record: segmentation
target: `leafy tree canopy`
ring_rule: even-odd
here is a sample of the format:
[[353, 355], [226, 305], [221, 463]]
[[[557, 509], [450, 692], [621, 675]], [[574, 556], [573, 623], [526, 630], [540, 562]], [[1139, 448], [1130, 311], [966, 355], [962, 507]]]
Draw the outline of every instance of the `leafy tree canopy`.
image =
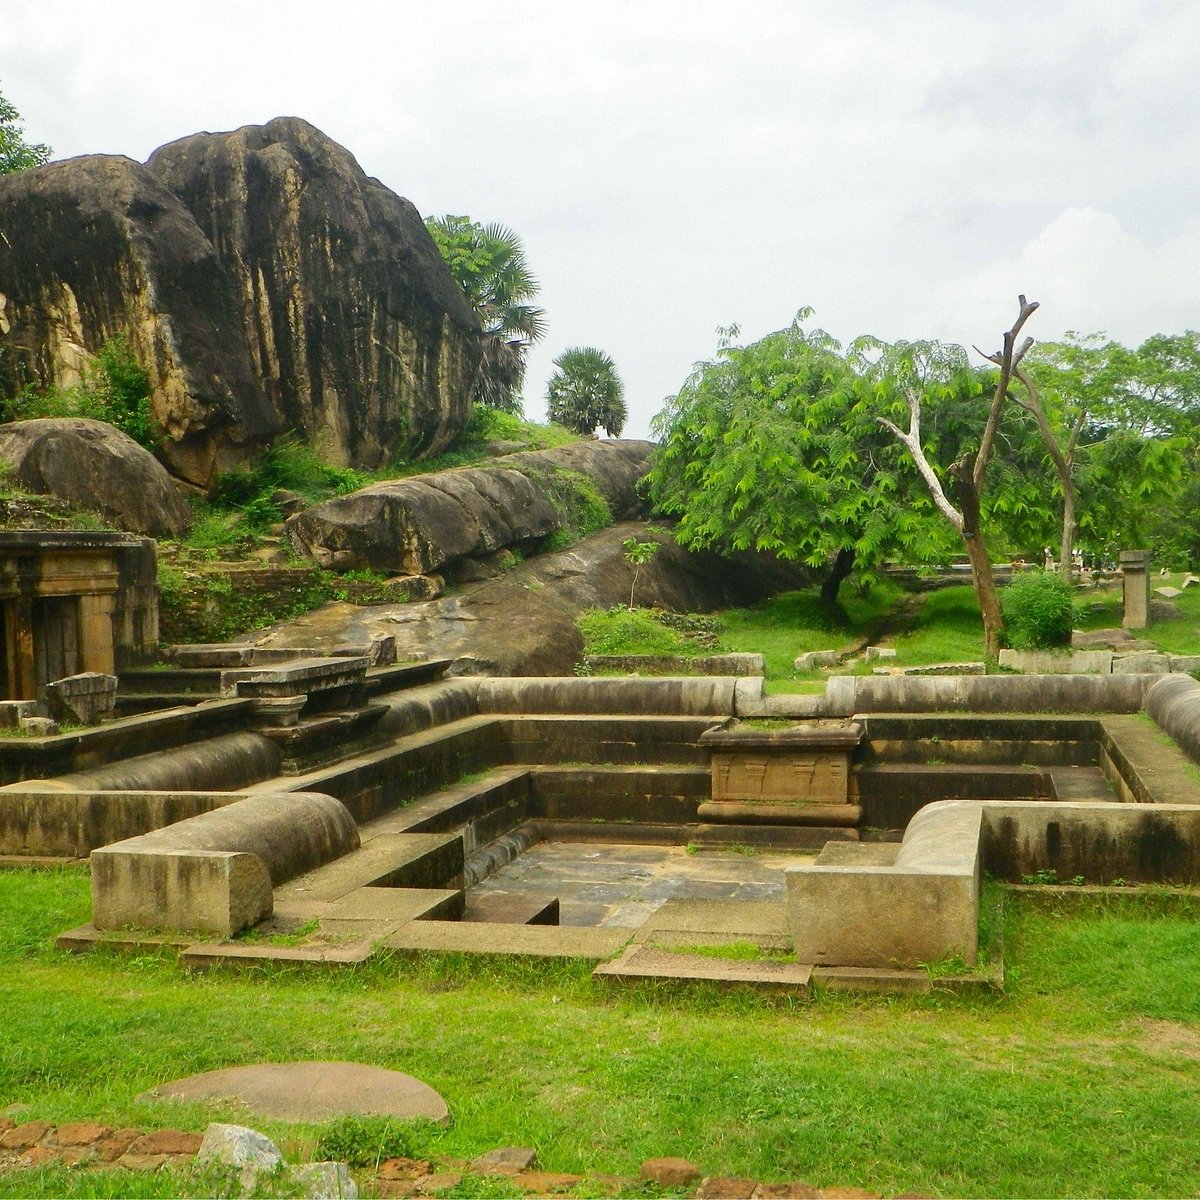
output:
[[594, 347], [576, 347], [567, 350], [554, 360], [555, 370], [547, 383], [548, 418], [584, 436], [591, 436], [597, 428], [603, 428], [609, 436], [618, 437], [623, 429], [628, 415], [624, 397], [624, 386], [609, 355]]
[[426, 217], [426, 225], [454, 277], [478, 316], [484, 333], [484, 357], [475, 392], [476, 401], [508, 412], [521, 412], [521, 388], [523, 384], [528, 346], [542, 338], [547, 330], [544, 310], [530, 303], [538, 291], [538, 282], [530, 270], [520, 238], [505, 226], [495, 223], [483, 225], [465, 216]]
[[50, 147], [44, 144], [27, 142], [20, 114], [13, 104], [0, 93], [0, 174], [8, 174], [45, 163], [50, 157]]
[[866, 338], [847, 352], [825, 331], [803, 327], [812, 312], [803, 308], [790, 326], [744, 347], [733, 344], [737, 328], [724, 329], [715, 359], [701, 363], [653, 422], [653, 432], [661, 443], [648, 481], [655, 509], [677, 516], [676, 538], [689, 548], [761, 549], [817, 567], [833, 564], [826, 598], [833, 600], [840, 580], [855, 564], [866, 577], [886, 558], [897, 554], [912, 562], [944, 558], [955, 541], [930, 515], [931, 506], [895, 445], [874, 419], [877, 412], [895, 401], [895, 394], [876, 395], [902, 362], [908, 371], [940, 376], [947, 403], [938, 407], [937, 435], [953, 443], [962, 422], [954, 403], [971, 401], [980, 388], [975, 374], [937, 360], [942, 349], [935, 346], [894, 348]]

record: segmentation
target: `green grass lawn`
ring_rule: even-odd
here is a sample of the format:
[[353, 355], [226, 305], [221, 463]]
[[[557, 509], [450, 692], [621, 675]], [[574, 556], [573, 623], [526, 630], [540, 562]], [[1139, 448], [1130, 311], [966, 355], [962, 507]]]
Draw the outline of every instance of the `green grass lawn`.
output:
[[[29, 1119], [202, 1129], [211, 1112], [135, 1099], [151, 1085], [194, 1072], [261, 1060], [352, 1059], [410, 1072], [441, 1091], [455, 1116], [451, 1129], [423, 1134], [422, 1153], [469, 1157], [502, 1144], [533, 1145], [547, 1171], [633, 1174], [645, 1157], [682, 1154], [708, 1173], [949, 1196], [1194, 1195], [1198, 1176], [1193, 1130], [1200, 1124], [1200, 926], [1194, 904], [1153, 905], [1135, 895], [1048, 909], [1045, 896], [1010, 899], [1006, 936], [1010, 992], [998, 998], [819, 996], [791, 1002], [709, 992], [605, 991], [593, 983], [585, 966], [436, 958], [413, 963], [395, 957], [355, 970], [320, 975], [281, 971], [189, 976], [169, 957], [66, 956], [50, 947], [55, 932], [88, 919], [88, 880], [82, 871], [0, 871], [0, 1001], [0, 1101], [28, 1105]], [[127, 1194], [132, 1182], [63, 1171], [0, 1174], [0, 1195]], [[295, 1155], [312, 1150], [318, 1131], [256, 1122]], [[188, 1188], [185, 1178], [145, 1178], [139, 1193], [161, 1195]], [[479, 1182], [467, 1179], [458, 1194], [480, 1195]]]

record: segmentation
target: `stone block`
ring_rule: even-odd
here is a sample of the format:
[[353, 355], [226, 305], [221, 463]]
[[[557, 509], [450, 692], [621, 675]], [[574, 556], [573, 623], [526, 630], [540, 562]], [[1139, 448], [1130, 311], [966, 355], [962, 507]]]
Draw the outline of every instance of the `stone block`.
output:
[[183, 1132], [177, 1130], [168, 1129], [149, 1132], [136, 1140], [129, 1148], [129, 1152], [144, 1154], [193, 1155], [199, 1151], [203, 1142], [203, 1135], [197, 1133]]
[[50, 1122], [34, 1120], [18, 1125], [4, 1133], [0, 1138], [0, 1149], [23, 1151], [35, 1146], [53, 1131], [53, 1126]]
[[32, 700], [9, 700], [0, 702], [0, 729], [16, 729], [21, 727], [21, 721], [35, 716], [37, 711], [37, 702]]
[[1167, 585], [1157, 587], [1153, 589], [1155, 595], [1167, 600], [1173, 600], [1182, 594], [1182, 589]]
[[534, 1165], [537, 1157], [536, 1150], [530, 1147], [520, 1147], [511, 1146], [494, 1149], [472, 1160], [469, 1170], [474, 1174], [483, 1175], [495, 1174], [504, 1175], [514, 1175]]
[[701, 1173], [694, 1165], [685, 1159], [677, 1157], [652, 1158], [643, 1162], [640, 1169], [640, 1178], [663, 1188], [678, 1188], [688, 1186], [700, 1179]]
[[43, 690], [44, 700], [51, 717], [64, 724], [95, 725], [114, 714], [118, 682], [116, 676], [93, 672], [85, 672], [47, 683]]
[[706, 1177], [695, 1193], [697, 1200], [746, 1200], [755, 1195], [758, 1184], [756, 1180], [734, 1177]]
[[1171, 672], [1171, 659], [1169, 655], [1147, 651], [1115, 655], [1112, 664], [1112, 674], [1165, 674]]
[[977, 676], [986, 674], [986, 665], [982, 662], [963, 662], [959, 663], [945, 663], [929, 664], [904, 668], [902, 673], [906, 676]]
[[848, 803], [850, 762], [862, 736], [862, 727], [854, 722], [840, 727], [797, 725], [781, 730], [762, 730], [734, 722], [705, 732], [699, 740], [710, 756], [712, 800], [717, 803], [730, 801], [837, 804]]
[[51, 718], [32, 716], [19, 718], [19, 727], [22, 732], [32, 737], [44, 737], [57, 735], [60, 731], [59, 723]]
[[897, 648], [883, 646], [867, 646], [865, 653], [865, 661], [870, 662], [897, 658]]
[[999, 666], [1029, 674], [1110, 674], [1112, 669], [1113, 653], [1106, 649], [1086, 649], [1066, 651], [1023, 651], [1004, 649], [999, 652]]
[[802, 653], [796, 657], [793, 664], [796, 671], [803, 672], [811, 671], [821, 667], [833, 667], [838, 665], [840, 661], [840, 653], [834, 650], [822, 650]]
[[243, 1126], [221, 1123], [210, 1123], [207, 1127], [195, 1159], [197, 1165], [214, 1164], [238, 1169], [243, 1187], [248, 1191], [254, 1191], [259, 1176], [272, 1174], [285, 1166], [283, 1155], [275, 1143], [258, 1131]]
[[170, 647], [169, 655], [178, 667], [189, 669], [206, 668], [229, 668], [252, 665], [256, 648], [251, 645], [240, 643], [196, 643]]
[[273, 895], [271, 880], [263, 861], [253, 854], [216, 851], [165, 850], [150, 854], [127, 853], [110, 847], [92, 852], [93, 922], [98, 929], [141, 928], [167, 928], [213, 933], [227, 937], [271, 915]]
[[91, 1146], [105, 1138], [111, 1136], [113, 1132], [110, 1127], [93, 1123], [67, 1123], [59, 1126], [56, 1133], [57, 1144], [62, 1147], [76, 1147]]
[[1200, 655], [1170, 655], [1170, 673], [1178, 673], [1193, 674], [1200, 671]]
[[819, 863], [786, 871], [789, 917], [799, 963], [864, 967], [914, 967], [957, 955], [974, 964], [977, 955], [981, 844], [983, 814], [979, 803], [945, 802], [924, 807], [911, 821], [892, 866], [863, 864], [831, 865]]
[[284, 1182], [287, 1194], [294, 1195], [310, 1200], [355, 1200], [359, 1195], [359, 1190], [345, 1163], [340, 1162], [324, 1161], [289, 1166], [284, 1174]]

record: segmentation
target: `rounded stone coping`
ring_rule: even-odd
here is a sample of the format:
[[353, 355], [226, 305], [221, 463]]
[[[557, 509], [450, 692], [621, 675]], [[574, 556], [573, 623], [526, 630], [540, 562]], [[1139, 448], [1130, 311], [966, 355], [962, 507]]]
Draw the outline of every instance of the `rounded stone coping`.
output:
[[434, 1089], [407, 1074], [371, 1065], [350, 1062], [302, 1061], [287, 1063], [262, 1063], [202, 1073], [157, 1086], [137, 1098], [149, 1101], [233, 1101], [243, 1105], [254, 1115], [281, 1121], [316, 1123], [342, 1116], [361, 1115], [387, 1116], [407, 1120], [425, 1119], [448, 1125], [451, 1117], [445, 1101]]

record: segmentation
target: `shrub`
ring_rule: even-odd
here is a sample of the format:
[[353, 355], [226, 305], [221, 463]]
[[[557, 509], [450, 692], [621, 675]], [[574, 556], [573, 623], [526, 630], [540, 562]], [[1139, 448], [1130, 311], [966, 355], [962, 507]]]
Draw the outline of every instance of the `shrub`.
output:
[[2, 415], [4, 420], [23, 420], [54, 417], [78, 417], [104, 421], [116, 427], [148, 449], [154, 450], [157, 435], [151, 412], [149, 379], [133, 355], [127, 338], [123, 336], [107, 340], [84, 371], [81, 383], [69, 388], [52, 387], [43, 391], [28, 388], [2, 404]]
[[1018, 574], [1001, 594], [1001, 601], [1006, 627], [1006, 639], [1011, 647], [1022, 650], [1047, 649], [1070, 645], [1073, 620], [1073, 595], [1071, 585], [1058, 574], [1044, 571], [1031, 571]]

